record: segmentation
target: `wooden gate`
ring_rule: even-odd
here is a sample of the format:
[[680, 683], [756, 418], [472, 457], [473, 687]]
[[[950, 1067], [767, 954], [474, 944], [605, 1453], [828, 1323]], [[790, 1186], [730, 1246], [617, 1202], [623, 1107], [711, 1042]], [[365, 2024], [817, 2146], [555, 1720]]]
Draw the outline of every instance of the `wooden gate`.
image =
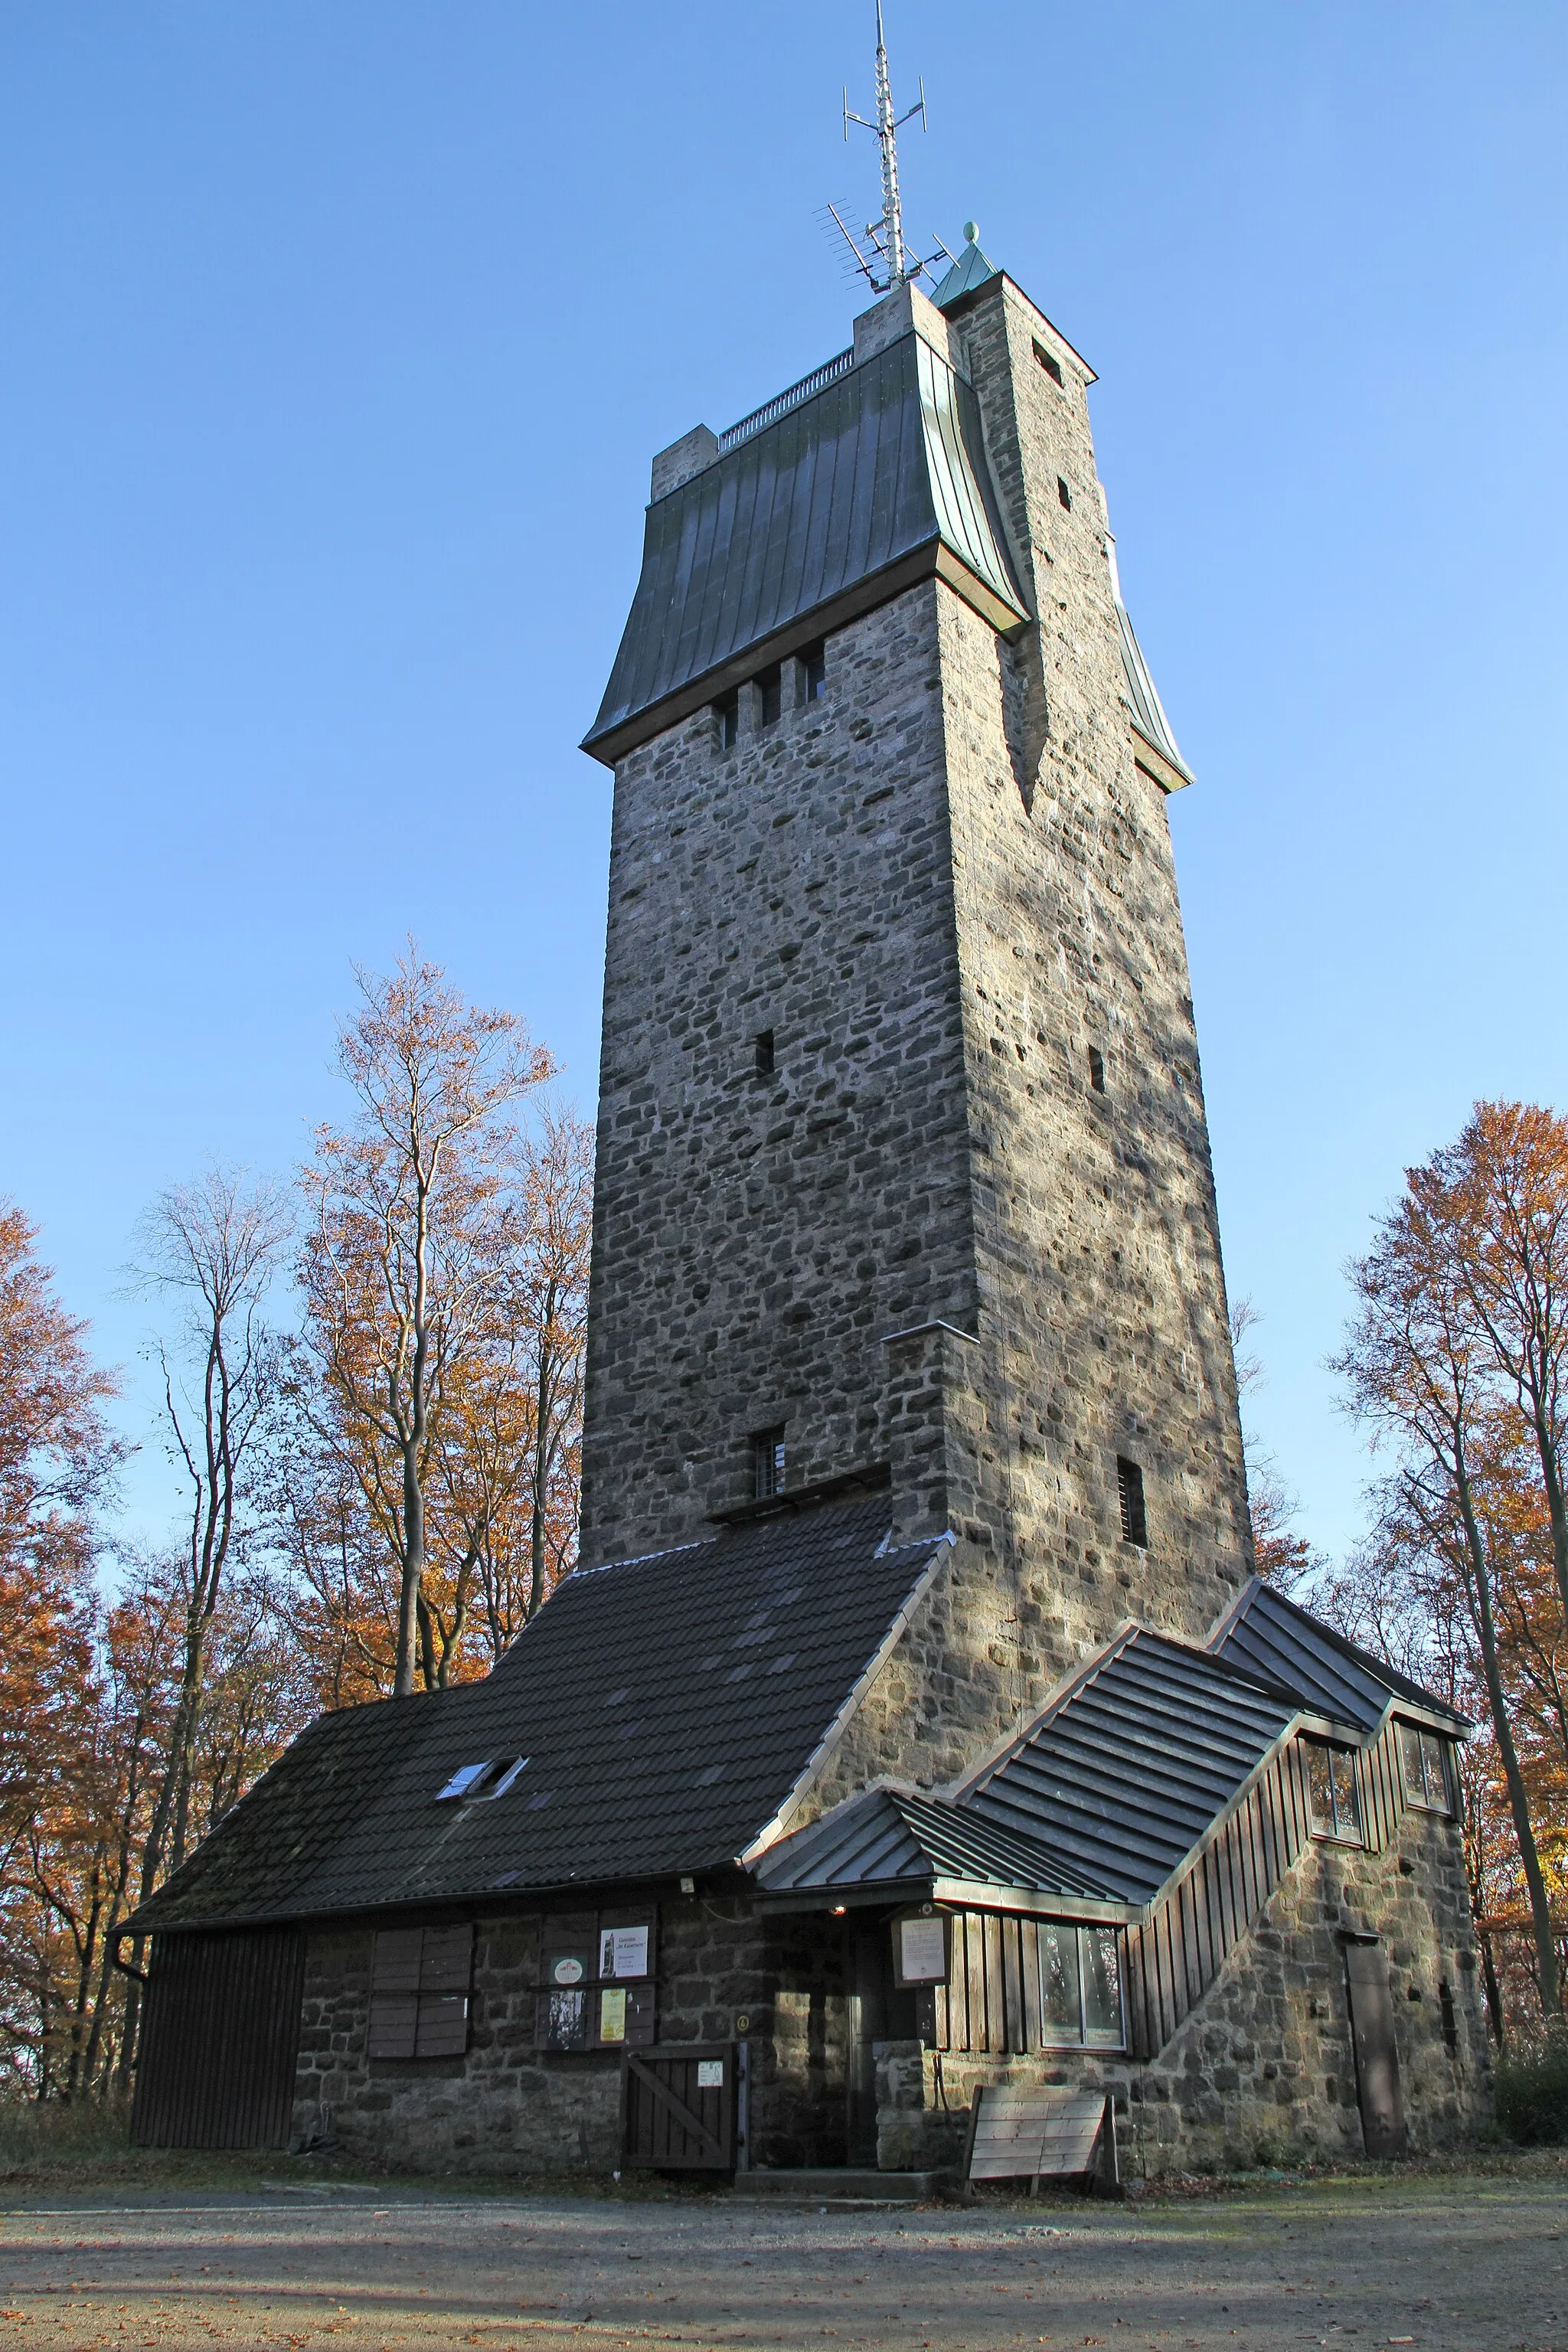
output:
[[1348, 1999], [1364, 2141], [1368, 2155], [1375, 2158], [1396, 2158], [1405, 2154], [1406, 2139], [1393, 2013], [1384, 1953], [1376, 1937], [1346, 1941], [1344, 1948]]
[[735, 2166], [737, 2054], [734, 2043], [689, 2043], [624, 2049], [622, 2063], [622, 2163], [629, 2168], [731, 2172]]
[[284, 1928], [245, 1933], [163, 1935], [156, 1937], [146, 1996], [131, 2127], [132, 2140], [138, 2145], [199, 2148], [274, 2148], [287, 2145], [299, 2042], [305, 1942], [298, 1930]]

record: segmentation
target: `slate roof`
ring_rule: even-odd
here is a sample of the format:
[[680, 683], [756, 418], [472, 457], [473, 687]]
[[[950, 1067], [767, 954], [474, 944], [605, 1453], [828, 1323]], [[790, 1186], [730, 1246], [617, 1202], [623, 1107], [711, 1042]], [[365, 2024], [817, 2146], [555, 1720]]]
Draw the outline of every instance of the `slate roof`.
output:
[[707, 467], [647, 508], [640, 581], [603, 702], [583, 747], [608, 761], [703, 699], [700, 681], [720, 683], [725, 666], [814, 614], [863, 608], [948, 558], [957, 560], [956, 584], [975, 581], [1009, 622], [1027, 615], [1008, 557], [973, 388], [913, 331], [799, 400], [792, 390], [783, 414], [744, 436]]
[[1403, 1700], [1415, 1710], [1462, 1733], [1471, 1728], [1468, 1719], [1435, 1696], [1328, 1627], [1275, 1589], [1255, 1579], [1220, 1629], [1215, 1643], [1215, 1654], [1236, 1666], [1300, 1691], [1307, 1706], [1366, 1735], [1375, 1732], [1391, 1703]]
[[766, 1853], [756, 1870], [770, 1893], [948, 1878], [969, 1879], [1125, 1906], [1150, 1902], [1259, 1767], [1300, 1711], [1297, 1697], [1196, 1648], [1137, 1627], [1109, 1646], [1025, 1738], [952, 1796], [925, 1798], [893, 1790], [854, 1800]]
[[[663, 1877], [731, 1865], [775, 1816], [873, 1659], [939, 1548], [930, 1540], [889, 1549], [887, 1498], [762, 1519], [673, 1551], [575, 1575], [562, 1584], [489, 1678], [445, 1693], [362, 1706], [325, 1717], [309, 1728], [134, 1918], [137, 1930], [304, 1917], [517, 1891]], [[437, 1802], [437, 1791], [463, 1764], [521, 1754], [531, 1759], [512, 1788], [493, 1801]]]

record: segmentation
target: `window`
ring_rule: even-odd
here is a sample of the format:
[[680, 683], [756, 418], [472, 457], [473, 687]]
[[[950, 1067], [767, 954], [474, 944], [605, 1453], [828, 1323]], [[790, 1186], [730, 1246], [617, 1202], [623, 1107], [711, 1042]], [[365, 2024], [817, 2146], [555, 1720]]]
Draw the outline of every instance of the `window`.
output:
[[1099, 1048], [1091, 1045], [1089, 1049], [1088, 1059], [1091, 1089], [1101, 1095], [1106, 1094], [1105, 1068], [1103, 1055]]
[[1038, 364], [1059, 386], [1064, 383], [1063, 372], [1059, 362], [1036, 339], [1033, 342], [1034, 357]]
[[1301, 1742], [1307, 1769], [1310, 1832], [1314, 1837], [1333, 1839], [1361, 1844], [1363, 1841], [1355, 1758], [1352, 1751], [1306, 1738]]
[[781, 665], [775, 665], [761, 674], [756, 681], [760, 696], [760, 725], [765, 728], [776, 722], [782, 714], [783, 676]]
[[771, 1028], [759, 1034], [755, 1040], [755, 1060], [757, 1075], [765, 1076], [773, 1075], [775, 1067], [774, 1033]]
[[732, 691], [721, 698], [712, 706], [716, 723], [720, 749], [726, 751], [734, 747], [738, 737], [739, 717], [739, 692]]
[[1400, 1746], [1406, 1798], [1413, 1805], [1446, 1813], [1452, 1810], [1447, 1756], [1447, 1742], [1440, 1736], [1413, 1724], [1400, 1724]]
[[461, 1766], [437, 1792], [437, 1801], [463, 1801], [497, 1798], [511, 1787], [530, 1761], [526, 1757], [500, 1759]]
[[655, 2007], [653, 1972], [654, 1922], [646, 1912], [560, 1915], [545, 1920], [541, 1949], [542, 1986], [537, 1998], [535, 2040], [537, 2047], [563, 2051], [608, 2049], [650, 2042], [654, 2036]]
[[1041, 1921], [1038, 1929], [1041, 2039], [1044, 2046], [1090, 2046], [1121, 2048], [1124, 2042], [1118, 1937], [1114, 1927]]
[[473, 1930], [471, 1922], [460, 1926], [379, 1931], [374, 1940], [367, 2055], [371, 2058], [406, 2059], [463, 2055], [468, 2046]]
[[756, 1499], [763, 1499], [775, 1496], [783, 1490], [785, 1465], [784, 1429], [781, 1426], [754, 1433], [751, 1441], [753, 1468], [753, 1491]]
[[1062, 478], [1058, 477], [1058, 502], [1063, 509], [1070, 511], [1072, 505], [1071, 494], [1067, 481]]
[[805, 699], [809, 702], [823, 698], [826, 689], [826, 664], [825, 645], [818, 643], [805, 649], [799, 656], [803, 667], [805, 680]]
[[1123, 1539], [1141, 1548], [1147, 1548], [1147, 1527], [1142, 1473], [1140, 1466], [1127, 1458], [1118, 1456], [1117, 1474], [1121, 1530]]

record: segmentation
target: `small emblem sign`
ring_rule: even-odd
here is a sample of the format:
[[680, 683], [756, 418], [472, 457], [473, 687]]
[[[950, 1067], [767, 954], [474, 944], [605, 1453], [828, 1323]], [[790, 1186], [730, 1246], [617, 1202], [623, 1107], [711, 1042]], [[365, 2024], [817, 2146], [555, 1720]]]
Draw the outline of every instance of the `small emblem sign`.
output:
[[552, 1973], [553, 1982], [563, 1985], [575, 1985], [582, 1982], [584, 1975], [584, 1967], [582, 1959], [574, 1956], [563, 1956], [554, 1961]]

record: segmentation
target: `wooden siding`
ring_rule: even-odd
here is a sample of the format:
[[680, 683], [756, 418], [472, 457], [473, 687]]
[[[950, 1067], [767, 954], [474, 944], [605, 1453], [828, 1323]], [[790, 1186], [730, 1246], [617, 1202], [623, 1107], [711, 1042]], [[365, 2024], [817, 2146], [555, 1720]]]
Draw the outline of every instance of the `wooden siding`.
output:
[[156, 1937], [147, 1994], [132, 2120], [131, 2138], [137, 2145], [199, 2148], [276, 2148], [287, 2145], [298, 2050], [304, 1961], [304, 1937], [295, 1928], [227, 1933], [165, 1935]]
[[[1310, 1832], [1305, 1758], [1295, 1738], [1270, 1761], [1233, 1814], [1173, 1885], [1148, 1922], [1121, 1934], [1122, 1990], [1129, 2048], [1136, 2057], [1152, 2057], [1163, 2048], [1217, 1979], [1227, 1958], [1308, 1843]], [[950, 1980], [934, 1994], [935, 2044], [943, 2051], [1018, 2055], [1041, 2049], [1037, 1922], [1018, 1916], [968, 1911], [953, 1916]], [[1365, 1843], [1372, 1852], [1384, 1851], [1394, 1839], [1405, 1803], [1398, 1751], [1398, 1725], [1392, 1717], [1371, 1747], [1359, 1752], [1360, 1800]]]

